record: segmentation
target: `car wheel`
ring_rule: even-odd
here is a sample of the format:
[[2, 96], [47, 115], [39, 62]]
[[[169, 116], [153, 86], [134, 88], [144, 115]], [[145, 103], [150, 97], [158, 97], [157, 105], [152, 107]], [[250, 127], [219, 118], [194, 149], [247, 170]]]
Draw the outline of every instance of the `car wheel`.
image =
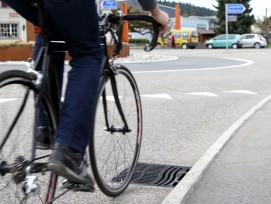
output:
[[238, 48], [237, 44], [232, 44], [232, 46], [230, 46], [234, 49], [237, 49]]
[[180, 47], [183, 49], [187, 49], [188, 48], [187, 44], [184, 44]]
[[261, 47], [260, 43], [255, 43], [254, 46], [254, 48], [258, 49], [262, 48]]
[[210, 43], [208, 46], [209, 49], [212, 49], [213, 47], [212, 43], [211, 45]]

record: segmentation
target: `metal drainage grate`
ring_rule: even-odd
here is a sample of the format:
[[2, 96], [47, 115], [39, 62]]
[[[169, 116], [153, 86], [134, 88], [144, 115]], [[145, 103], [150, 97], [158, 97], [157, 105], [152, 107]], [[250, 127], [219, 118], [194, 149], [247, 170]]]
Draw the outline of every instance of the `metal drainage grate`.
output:
[[[191, 167], [174, 166], [168, 165], [153, 164], [143, 163], [138, 163], [136, 167], [136, 169], [134, 175], [133, 175], [131, 183], [149, 185], [157, 186], [170, 187], [175, 187], [191, 168]], [[112, 180], [116, 182], [119, 182], [124, 179], [126, 174], [127, 174], [127, 169], [125, 169], [125, 170], [115, 177]]]

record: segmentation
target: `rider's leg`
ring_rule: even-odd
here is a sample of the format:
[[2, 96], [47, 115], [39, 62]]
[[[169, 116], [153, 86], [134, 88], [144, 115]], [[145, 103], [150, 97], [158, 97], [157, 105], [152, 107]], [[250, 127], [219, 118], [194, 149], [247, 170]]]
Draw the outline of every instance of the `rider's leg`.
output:
[[70, 63], [72, 69], [68, 75], [68, 81], [64, 103], [62, 108], [59, 127], [56, 135], [55, 148], [50, 158], [49, 164], [49, 168], [72, 181], [78, 182], [82, 182], [86, 181], [87, 174], [83, 162], [83, 156], [89, 140], [90, 132], [90, 126], [92, 118], [94, 114], [94, 102], [96, 97], [99, 81], [102, 60], [103, 56], [100, 44], [98, 22], [95, 0], [80, 0], [82, 1], [66, 0], [59, 1], [51, 0], [45, 0], [45, 7], [54, 26], [67, 43], [72, 59]]

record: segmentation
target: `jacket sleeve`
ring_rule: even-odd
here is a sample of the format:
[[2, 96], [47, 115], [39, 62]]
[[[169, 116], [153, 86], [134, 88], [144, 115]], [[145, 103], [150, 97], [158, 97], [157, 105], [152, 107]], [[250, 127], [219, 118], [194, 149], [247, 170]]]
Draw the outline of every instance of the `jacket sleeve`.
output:
[[152, 9], [157, 5], [157, 1], [155, 0], [138, 0], [139, 3], [142, 7], [142, 9], [148, 11]]

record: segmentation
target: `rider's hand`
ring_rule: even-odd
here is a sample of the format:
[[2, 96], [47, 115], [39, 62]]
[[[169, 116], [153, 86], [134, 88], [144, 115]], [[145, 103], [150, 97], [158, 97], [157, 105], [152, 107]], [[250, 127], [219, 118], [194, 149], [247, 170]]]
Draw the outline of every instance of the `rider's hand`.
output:
[[153, 8], [150, 12], [153, 18], [162, 25], [161, 29], [160, 30], [161, 33], [165, 33], [168, 27], [169, 22], [169, 20], [170, 22], [169, 17], [167, 13], [161, 10], [159, 10], [161, 9], [157, 6]]

